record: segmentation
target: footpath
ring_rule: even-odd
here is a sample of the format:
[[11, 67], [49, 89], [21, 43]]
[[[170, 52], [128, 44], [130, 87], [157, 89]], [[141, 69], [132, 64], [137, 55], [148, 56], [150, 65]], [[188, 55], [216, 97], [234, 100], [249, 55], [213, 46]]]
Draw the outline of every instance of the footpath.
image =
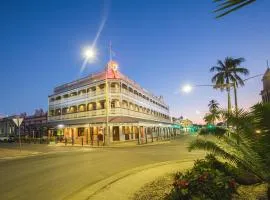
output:
[[75, 193], [65, 198], [67, 200], [75, 199], [78, 200], [108, 200], [106, 199], [115, 200], [125, 200], [132, 199], [134, 194], [143, 186], [148, 183], [153, 181], [157, 178], [165, 175], [171, 173], [178, 171], [187, 169], [193, 166], [193, 160], [180, 160], [176, 161], [163, 162], [144, 166], [139, 167], [126, 171], [117, 174], [94, 184], [90, 186], [83, 188]]

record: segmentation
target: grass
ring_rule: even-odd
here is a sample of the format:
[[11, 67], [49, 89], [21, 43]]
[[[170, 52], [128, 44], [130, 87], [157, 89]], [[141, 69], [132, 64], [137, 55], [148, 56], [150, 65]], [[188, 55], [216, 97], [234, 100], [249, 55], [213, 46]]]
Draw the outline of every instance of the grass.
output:
[[267, 184], [253, 184], [255, 185], [250, 185], [248, 186], [244, 185], [240, 185], [237, 190], [238, 195], [235, 195], [233, 199], [234, 200], [266, 200], [268, 199], [267, 194]]
[[134, 200], [149, 200], [149, 199], [153, 200], [157, 200], [164, 199], [167, 193], [168, 194], [172, 188], [173, 178], [174, 174], [167, 174], [166, 176], [160, 177], [153, 181], [153, 182], [146, 184], [138, 191], [134, 194], [133, 199]]

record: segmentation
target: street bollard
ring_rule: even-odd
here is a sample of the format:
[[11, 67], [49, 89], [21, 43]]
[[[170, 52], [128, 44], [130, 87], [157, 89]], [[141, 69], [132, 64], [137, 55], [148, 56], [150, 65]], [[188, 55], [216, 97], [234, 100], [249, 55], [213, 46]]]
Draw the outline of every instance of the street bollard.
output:
[[82, 139], [82, 148], [83, 146], [83, 137]]
[[72, 136], [72, 147], [74, 144], [74, 138]]
[[93, 147], [93, 134], [91, 134], [91, 144]]
[[152, 143], [154, 142], [153, 139], [153, 133], [151, 133], [151, 137]]
[[145, 141], [147, 145], [148, 141], [148, 135], [146, 133], [145, 137], [146, 136], [145, 140], [146, 139]]

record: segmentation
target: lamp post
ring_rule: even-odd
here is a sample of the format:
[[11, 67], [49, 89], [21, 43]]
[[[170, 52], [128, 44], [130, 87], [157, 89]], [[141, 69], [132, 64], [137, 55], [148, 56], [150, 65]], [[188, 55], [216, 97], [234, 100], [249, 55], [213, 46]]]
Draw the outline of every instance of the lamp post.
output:
[[[105, 95], [106, 111], [106, 128], [104, 137], [104, 141], [103, 145], [107, 144], [105, 140], [109, 140], [107, 142], [108, 146], [110, 142], [109, 127], [109, 100], [108, 83], [108, 73], [109, 67], [111, 60], [111, 53], [110, 54], [110, 62], [107, 64], [105, 72], [106, 76], [105, 74]], [[111, 46], [110, 44], [110, 48], [111, 49]], [[109, 136], [108, 137], [108, 138], [105, 137]], [[112, 51], [110, 50], [110, 52]]]
[[[238, 111], [238, 106], [237, 89], [237, 82], [235, 81], [236, 82], [225, 84], [221, 84], [215, 85], [211, 84], [199, 85], [195, 85], [193, 86], [188, 84], [183, 86], [182, 88], [182, 92], [186, 93], [190, 93], [194, 88], [195, 87], [207, 87], [220, 88], [224, 88], [233, 87], [234, 89], [235, 106], [235, 111], [237, 115]], [[263, 76], [263, 74], [259, 74], [254, 76], [253, 76], [243, 80], [243, 82], [245, 82], [251, 79], [258, 77]]]

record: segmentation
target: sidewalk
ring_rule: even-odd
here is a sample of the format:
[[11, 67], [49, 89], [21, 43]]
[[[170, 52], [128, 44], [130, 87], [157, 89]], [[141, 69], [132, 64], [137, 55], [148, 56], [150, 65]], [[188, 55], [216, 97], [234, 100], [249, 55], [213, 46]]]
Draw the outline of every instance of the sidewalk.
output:
[[135, 147], [146, 146], [157, 145], [170, 143], [173, 140], [160, 140], [158, 141], [151, 142], [140, 144], [138, 144], [137, 141], [119, 142], [110, 144], [109, 146], [103, 146], [103, 144], [100, 144], [98, 147], [97, 145], [85, 144], [83, 146], [80, 144], [75, 144], [73, 145], [69, 143], [66, 146], [65, 143], [50, 144], [49, 146], [66, 147], [77, 147], [94, 148], [113, 148], [130, 147]]
[[83, 199], [100, 200], [104, 199], [104, 200], [108, 199], [113, 200], [123, 200], [132, 199], [134, 193], [138, 191], [142, 186], [152, 181], [161, 176], [163, 176], [168, 173], [172, 173], [180, 170], [184, 170], [190, 168], [193, 164], [193, 160], [177, 160], [179, 161], [174, 161], [158, 163], [135, 168], [131, 170], [125, 171], [110, 177], [86, 188], [84, 188], [80, 191], [64, 199]]

